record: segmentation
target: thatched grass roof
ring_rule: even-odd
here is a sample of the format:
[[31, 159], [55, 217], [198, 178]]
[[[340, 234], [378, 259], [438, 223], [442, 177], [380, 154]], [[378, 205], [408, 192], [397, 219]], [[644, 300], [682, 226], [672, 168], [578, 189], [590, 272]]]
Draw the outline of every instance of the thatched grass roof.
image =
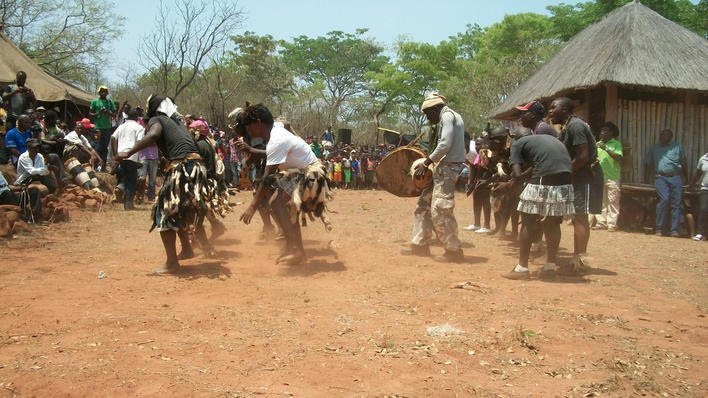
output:
[[505, 101], [490, 113], [490, 117], [501, 119], [510, 116], [513, 107], [537, 99], [546, 100], [573, 90], [591, 87], [604, 82], [614, 82], [618, 84], [660, 88], [708, 91], [708, 40], [693, 32], [667, 19], [635, 0], [613, 11], [572, 38], [558, 53], [507, 97]]

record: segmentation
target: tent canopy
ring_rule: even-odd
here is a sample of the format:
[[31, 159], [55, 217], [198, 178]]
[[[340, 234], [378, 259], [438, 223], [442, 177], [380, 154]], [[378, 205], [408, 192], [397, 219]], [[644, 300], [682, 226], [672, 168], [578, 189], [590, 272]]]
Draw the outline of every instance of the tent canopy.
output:
[[27, 86], [33, 90], [38, 101], [45, 102], [50, 102], [69, 101], [79, 105], [88, 106], [94, 96], [55, 76], [47, 72], [39, 66], [30, 58], [10, 41], [4, 33], [0, 32], [0, 76], [0, 84], [5, 85], [15, 82], [17, 71], [23, 71], [27, 73]]

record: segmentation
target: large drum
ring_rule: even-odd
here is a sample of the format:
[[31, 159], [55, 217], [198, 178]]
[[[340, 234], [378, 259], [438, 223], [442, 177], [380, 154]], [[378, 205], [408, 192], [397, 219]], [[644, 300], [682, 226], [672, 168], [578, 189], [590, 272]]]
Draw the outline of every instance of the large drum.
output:
[[99, 182], [97, 178], [94, 170], [91, 164], [89, 163], [84, 163], [86, 164], [82, 164], [82, 166], [87, 173], [89, 177], [89, 181], [92, 188], [98, 188], [99, 186]]
[[64, 164], [65, 168], [72, 176], [77, 185], [85, 188], [90, 189], [91, 187], [91, 183], [89, 175], [78, 160], [74, 157], [70, 157], [72, 158], [67, 159]]
[[[429, 185], [428, 182], [414, 181], [411, 171], [411, 167], [416, 160], [426, 157], [420, 149], [412, 147], [401, 147], [393, 151], [383, 158], [376, 170], [376, 176], [379, 187], [399, 197], [414, 197], [419, 196], [423, 188]], [[432, 184], [432, 172], [423, 177]]]

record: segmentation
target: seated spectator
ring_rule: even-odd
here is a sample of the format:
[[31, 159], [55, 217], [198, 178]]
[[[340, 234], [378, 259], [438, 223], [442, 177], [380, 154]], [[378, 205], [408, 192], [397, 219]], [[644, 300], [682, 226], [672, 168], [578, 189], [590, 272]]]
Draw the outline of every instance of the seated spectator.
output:
[[62, 158], [65, 161], [70, 158], [74, 157], [82, 163], [92, 163], [94, 166], [101, 162], [101, 158], [92, 146], [86, 137], [85, 134], [89, 133], [94, 127], [94, 126], [87, 117], [76, 123], [75, 130], [66, 135], [65, 140], [65, 146]]
[[21, 154], [18, 160], [17, 169], [17, 175], [15, 183], [19, 185], [27, 185], [31, 182], [39, 182], [46, 186], [51, 194], [57, 190], [57, 183], [53, 174], [51, 174], [45, 163], [43, 155], [39, 153], [40, 143], [38, 139], [30, 139], [27, 143], [27, 151]]
[[24, 211], [22, 219], [29, 222], [37, 223], [41, 223], [41, 197], [39, 189], [35, 187], [23, 187], [9, 184], [0, 170], [0, 204], [5, 205], [12, 205], [22, 207]]

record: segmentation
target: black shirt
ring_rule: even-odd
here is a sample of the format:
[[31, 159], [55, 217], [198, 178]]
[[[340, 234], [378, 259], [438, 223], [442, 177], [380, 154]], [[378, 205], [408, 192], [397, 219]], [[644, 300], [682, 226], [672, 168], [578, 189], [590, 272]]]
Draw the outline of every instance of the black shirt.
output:
[[151, 118], [148, 123], [148, 130], [154, 123], [160, 123], [162, 127], [162, 132], [161, 136], [156, 143], [163, 155], [170, 161], [184, 159], [187, 154], [199, 152], [195, 142], [193, 138], [183, 124], [179, 124], [174, 120], [164, 115], [158, 115]]
[[559, 138], [564, 144], [570, 156], [571, 160], [575, 160], [578, 155], [576, 147], [583, 144], [587, 144], [588, 158], [587, 164], [573, 173], [573, 183], [590, 183], [592, 179], [591, 165], [597, 160], [597, 154], [596, 141], [587, 123], [575, 116], [571, 116], [562, 130]]
[[533, 166], [533, 177], [540, 177], [563, 173], [570, 173], [572, 169], [572, 165], [570, 157], [564, 145], [556, 138], [550, 135], [543, 134], [525, 136], [518, 139], [513, 142], [511, 147], [510, 164], [524, 164]]

